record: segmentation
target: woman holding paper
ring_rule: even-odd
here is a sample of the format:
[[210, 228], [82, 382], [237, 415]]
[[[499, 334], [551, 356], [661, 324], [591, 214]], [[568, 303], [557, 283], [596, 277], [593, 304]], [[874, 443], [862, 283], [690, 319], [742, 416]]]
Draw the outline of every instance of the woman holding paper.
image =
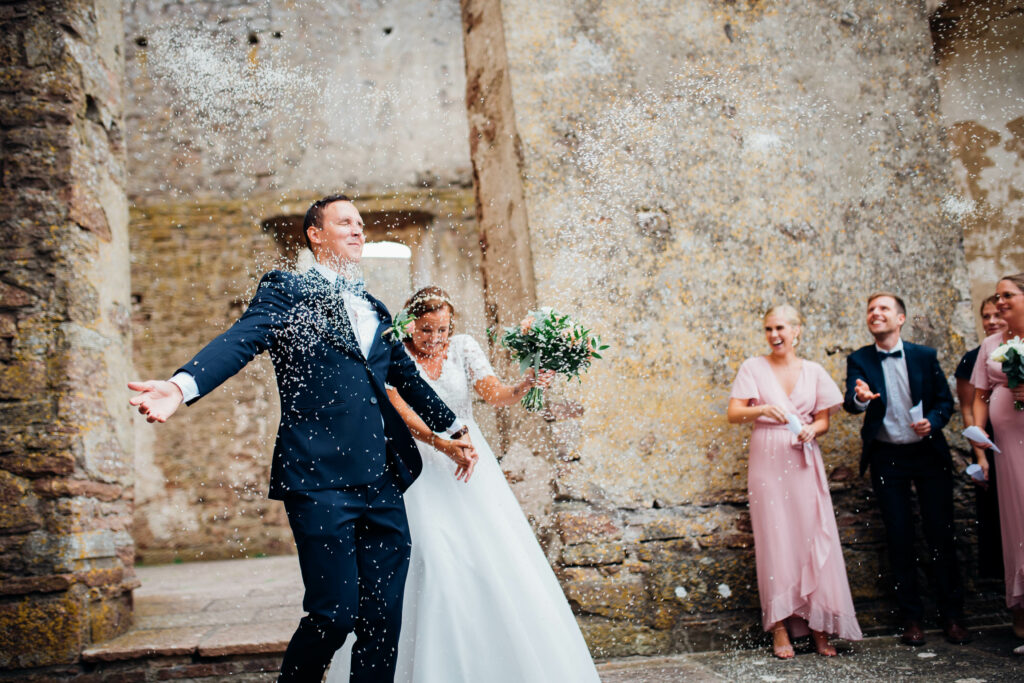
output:
[[841, 407], [843, 395], [826, 371], [816, 363], [798, 358], [795, 350], [801, 333], [800, 315], [793, 307], [784, 305], [770, 309], [763, 320], [770, 353], [743, 361], [733, 385], [727, 415], [731, 423], [753, 422], [748, 473], [748, 488], [763, 625], [773, 636], [773, 654], [783, 660], [795, 656], [789, 637], [812, 634], [817, 653], [833, 657], [837, 652], [829, 642], [829, 634], [856, 641], [862, 637], [853, 606], [824, 467], [817, 439], [829, 429], [829, 416]]
[[[999, 449], [999, 474], [997, 482], [1007, 606], [1012, 610], [1014, 633], [1024, 639], [1024, 412], [1016, 409], [1015, 402], [1024, 400], [1024, 385], [1010, 389], [1001, 363], [991, 358], [993, 352], [1002, 344], [1016, 337], [1024, 337], [1024, 273], [1003, 277], [997, 285], [995, 296], [1000, 314], [1008, 327], [1005, 331], [991, 335], [982, 343], [971, 381], [975, 388], [973, 415], [975, 425], [983, 425], [990, 420], [995, 434], [994, 440]], [[984, 449], [974, 442], [974, 448], [978, 463], [987, 475], [988, 464]], [[1014, 651], [1024, 655], [1024, 645]]]

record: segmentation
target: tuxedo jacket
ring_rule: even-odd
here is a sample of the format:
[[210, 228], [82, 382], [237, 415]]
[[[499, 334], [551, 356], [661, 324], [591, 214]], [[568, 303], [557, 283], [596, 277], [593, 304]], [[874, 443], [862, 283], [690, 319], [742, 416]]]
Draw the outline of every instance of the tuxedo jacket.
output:
[[190, 404], [207, 394], [236, 373], [261, 352], [267, 351], [272, 359], [280, 397], [281, 413], [272, 462], [269, 498], [282, 499], [290, 492], [337, 488], [371, 483], [392, 466], [403, 490], [419, 475], [423, 465], [409, 430], [388, 399], [384, 383], [391, 385], [434, 431], [450, 428], [456, 417], [426, 383], [400, 343], [384, 337], [383, 333], [391, 324], [390, 314], [378, 300], [368, 297], [381, 319], [367, 357], [363, 357], [340, 295], [314, 268], [304, 274], [272, 271], [264, 275], [246, 311], [233, 326], [213, 340], [179, 370], [193, 375], [200, 393]]
[[[931, 432], [924, 440], [925, 444], [934, 451], [938, 462], [945, 466], [951, 464], [950, 452], [942, 430], [951, 417], [954, 407], [953, 398], [945, 376], [938, 362], [936, 349], [903, 341], [903, 348], [908, 374], [912, 406], [921, 401], [925, 418], [931, 423]], [[863, 446], [860, 467], [861, 475], [867, 470], [871, 449], [875, 445], [887, 409], [888, 397], [880, 357], [874, 344], [860, 348], [848, 356], [844, 408], [851, 413], [866, 412], [861, 431]], [[857, 379], [865, 381], [874, 393], [880, 394], [879, 398], [870, 401], [864, 411], [856, 404], [854, 387]]]

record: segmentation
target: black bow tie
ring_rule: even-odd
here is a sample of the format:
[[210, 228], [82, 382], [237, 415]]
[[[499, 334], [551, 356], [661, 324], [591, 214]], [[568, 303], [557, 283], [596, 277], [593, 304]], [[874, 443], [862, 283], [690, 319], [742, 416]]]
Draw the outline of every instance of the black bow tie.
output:
[[902, 350], [896, 350], [891, 352], [879, 351], [878, 352], [879, 359], [894, 358], [901, 358], [903, 354]]

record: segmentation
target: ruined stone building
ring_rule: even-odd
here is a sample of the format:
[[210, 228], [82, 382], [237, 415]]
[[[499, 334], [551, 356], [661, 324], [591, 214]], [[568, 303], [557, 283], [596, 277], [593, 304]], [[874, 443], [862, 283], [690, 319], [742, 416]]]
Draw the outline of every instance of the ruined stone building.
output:
[[[538, 303], [574, 312], [613, 346], [580, 385], [557, 384], [544, 417], [480, 407], [485, 428], [562, 581], [595, 656], [665, 653], [718, 646], [759, 632], [752, 540], [745, 490], [746, 430], [724, 423], [729, 384], [743, 359], [761, 351], [760, 315], [771, 303], [792, 302], [807, 318], [801, 351], [842, 381], [845, 354], [865, 343], [864, 296], [881, 286], [901, 292], [910, 307], [906, 338], [937, 347], [946, 370], [977, 340], [973, 309], [1000, 275], [1024, 269], [1024, 4], [1017, 0], [906, 0], [879, 2], [728, 0], [461, 0], [206, 0], [22, 0], [0, 4], [0, 222], [0, 670], [73, 666], [83, 647], [122, 632], [130, 622], [134, 564], [293, 553], [282, 505], [264, 498], [278, 411], [270, 363], [260, 358], [214, 394], [155, 428], [126, 408], [128, 378], [163, 378], [241, 313], [264, 269], [293, 262], [308, 202], [339, 189], [356, 196], [371, 243], [365, 275], [393, 309], [416, 287], [437, 283], [454, 295], [461, 329], [483, 340], [486, 328], [512, 324]], [[865, 628], [890, 624], [881, 529], [867, 482], [855, 477], [858, 420], [839, 417], [823, 444], [851, 585]], [[962, 490], [957, 521], [966, 568], [973, 565], [973, 514]], [[492, 348], [499, 372], [514, 373]]]

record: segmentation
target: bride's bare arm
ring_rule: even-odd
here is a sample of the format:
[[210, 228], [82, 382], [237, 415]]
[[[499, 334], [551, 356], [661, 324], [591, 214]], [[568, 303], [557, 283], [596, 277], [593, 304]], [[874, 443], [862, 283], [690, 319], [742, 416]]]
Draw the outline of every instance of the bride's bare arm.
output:
[[490, 404], [497, 407], [503, 407], [511, 405], [519, 401], [524, 397], [531, 387], [536, 386], [546, 388], [550, 385], [556, 374], [552, 371], [542, 371], [539, 379], [535, 379], [536, 375], [531, 367], [519, 383], [512, 385], [507, 385], [503, 383], [496, 377], [492, 375], [482, 378], [474, 383], [474, 388], [481, 397]]
[[476, 457], [467, 457], [466, 452], [473, 452], [473, 447], [469, 439], [468, 435], [456, 440], [445, 439], [433, 433], [422, 419], [401, 397], [395, 389], [387, 388], [389, 399], [409, 429], [414, 438], [427, 444], [445, 454], [457, 464], [456, 478], [468, 481], [475, 467]]

